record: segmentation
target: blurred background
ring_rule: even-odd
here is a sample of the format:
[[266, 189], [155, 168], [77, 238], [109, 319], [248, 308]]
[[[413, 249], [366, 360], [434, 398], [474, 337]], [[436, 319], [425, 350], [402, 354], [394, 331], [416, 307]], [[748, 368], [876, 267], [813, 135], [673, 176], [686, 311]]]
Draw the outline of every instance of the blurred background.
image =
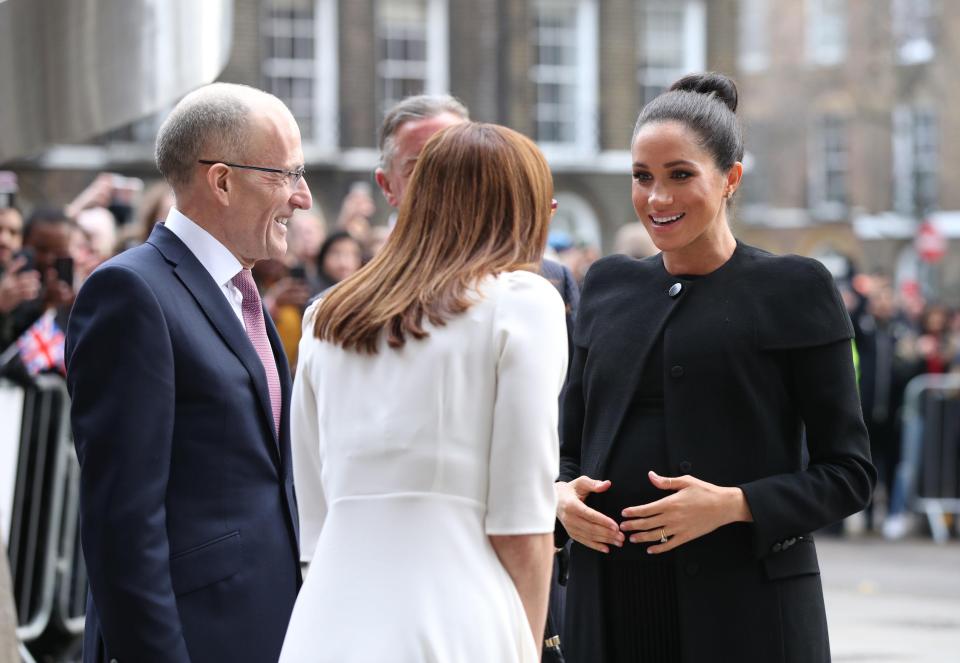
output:
[[[257, 279], [295, 365], [300, 316], [311, 295], [359, 269], [387, 237], [391, 211], [372, 180], [378, 160], [377, 133], [384, 111], [408, 94], [449, 93], [464, 101], [475, 120], [503, 123], [535, 138], [551, 163], [559, 203], [547, 250], [581, 279], [594, 259], [616, 251], [640, 257], [655, 252], [630, 202], [630, 135], [640, 108], [684, 73], [714, 69], [735, 77], [747, 150], [744, 183], [734, 202], [732, 222], [739, 239], [771, 251], [814, 256], [830, 268], [855, 323], [864, 411], [882, 481], [873, 508], [830, 531], [823, 563], [836, 660], [955, 661], [960, 647], [960, 549], [957, 544], [960, 481], [960, 190], [960, 114], [951, 111], [960, 100], [960, 3], [953, 0], [0, 0], [0, 376], [0, 537], [7, 545], [24, 660], [72, 660], [84, 612], [85, 578], [76, 537], [76, 473], [62, 384], [62, 324], [76, 289], [97, 263], [143, 240], [173, 201], [153, 163], [154, 136], [167, 111], [189, 90], [216, 79], [268, 89], [287, 103], [300, 124], [314, 209], [291, 219], [289, 259], [257, 265]], [[909, 602], [911, 620], [896, 620]]]

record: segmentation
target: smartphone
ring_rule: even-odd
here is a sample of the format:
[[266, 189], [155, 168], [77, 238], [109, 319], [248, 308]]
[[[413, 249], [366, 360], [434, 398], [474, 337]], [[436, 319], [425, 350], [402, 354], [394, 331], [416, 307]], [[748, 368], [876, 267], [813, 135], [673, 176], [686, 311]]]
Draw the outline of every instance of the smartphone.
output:
[[30, 248], [24, 248], [14, 254], [13, 259], [21, 258], [25, 259], [25, 264], [20, 268], [18, 273], [22, 272], [31, 271], [36, 269], [34, 251]]
[[290, 278], [299, 280], [304, 281], [306, 280], [306, 271], [304, 265], [297, 265], [290, 268], [289, 273]]
[[70, 257], [60, 257], [55, 260], [54, 266], [59, 280], [64, 282], [72, 287], [74, 280], [74, 260]]

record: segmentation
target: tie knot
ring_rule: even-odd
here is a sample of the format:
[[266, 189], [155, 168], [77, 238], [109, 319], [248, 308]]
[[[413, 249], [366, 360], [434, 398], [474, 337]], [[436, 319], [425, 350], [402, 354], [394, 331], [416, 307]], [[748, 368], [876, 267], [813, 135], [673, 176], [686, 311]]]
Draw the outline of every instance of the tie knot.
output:
[[255, 302], [259, 303], [260, 299], [259, 294], [250, 269], [243, 269], [230, 280], [240, 292], [244, 302]]

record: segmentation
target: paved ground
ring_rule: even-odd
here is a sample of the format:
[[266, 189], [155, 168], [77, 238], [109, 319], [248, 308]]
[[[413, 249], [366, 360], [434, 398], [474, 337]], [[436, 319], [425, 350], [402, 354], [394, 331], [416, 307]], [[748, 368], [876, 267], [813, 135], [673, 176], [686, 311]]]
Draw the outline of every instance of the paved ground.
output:
[[857, 662], [872, 663], [960, 663], [960, 542], [955, 538], [942, 547], [925, 540], [916, 540], [891, 543], [878, 538], [835, 540], [822, 536], [817, 539], [834, 662], [839, 663]]

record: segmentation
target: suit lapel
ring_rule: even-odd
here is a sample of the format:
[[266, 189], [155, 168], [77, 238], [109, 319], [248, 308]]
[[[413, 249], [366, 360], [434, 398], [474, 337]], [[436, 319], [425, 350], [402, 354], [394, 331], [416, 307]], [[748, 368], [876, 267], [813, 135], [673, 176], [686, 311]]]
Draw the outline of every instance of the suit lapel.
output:
[[[690, 283], [669, 274], [662, 265], [662, 255], [658, 260], [658, 268], [651, 274], [643, 275], [645, 283], [639, 289], [635, 283], [623, 284], [623, 294], [631, 300], [623, 302], [624, 318], [616, 323], [629, 331], [618, 360], [621, 374], [625, 376], [622, 382], [607, 395], [611, 400], [608, 411], [614, 415], [609, 427], [609, 437], [586, 459], [585, 472], [588, 476], [599, 477], [603, 475], [608, 456], [617, 439], [627, 413], [633, 402], [644, 367], [654, 345], [672, 314], [689, 294]], [[680, 291], [671, 296], [671, 288], [680, 283]]]
[[[225, 298], [219, 286], [189, 249], [169, 230], [158, 223], [148, 241], [157, 248], [172, 265], [174, 273], [192, 295], [203, 312], [225, 343], [238, 358], [247, 370], [261, 406], [261, 414], [269, 424], [267, 429], [274, 431], [272, 411], [266, 377], [262, 362], [253, 347], [242, 324]], [[274, 441], [273, 450], [275, 461], [279, 462], [279, 442], [276, 438], [276, 433], [271, 433]], [[273, 326], [265, 312], [265, 321], [268, 325], [268, 335]], [[275, 328], [270, 338], [273, 345], [276, 334]]]

